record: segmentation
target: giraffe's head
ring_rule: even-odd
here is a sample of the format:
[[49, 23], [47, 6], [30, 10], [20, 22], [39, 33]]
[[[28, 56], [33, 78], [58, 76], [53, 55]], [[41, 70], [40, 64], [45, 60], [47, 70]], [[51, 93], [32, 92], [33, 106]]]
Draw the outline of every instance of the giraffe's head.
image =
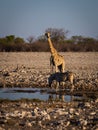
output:
[[45, 35], [47, 38], [50, 38], [50, 33], [48, 32], [46, 32]]

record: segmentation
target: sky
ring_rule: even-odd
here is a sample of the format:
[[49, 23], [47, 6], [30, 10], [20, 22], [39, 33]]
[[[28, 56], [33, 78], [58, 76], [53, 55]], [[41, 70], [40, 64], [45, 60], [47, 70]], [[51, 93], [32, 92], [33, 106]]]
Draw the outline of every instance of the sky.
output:
[[69, 30], [69, 37], [77, 35], [79, 36], [79, 35], [87, 37], [91, 37], [98, 38], [98, 0], [0, 0], [0, 37], [4, 37], [8, 35], [14, 35], [17, 37], [21, 37], [25, 39], [26, 39], [31, 36], [38, 37], [44, 34], [45, 30], [48, 28], [56, 28], [61, 29], [62, 27], [65, 31], [68, 30]]

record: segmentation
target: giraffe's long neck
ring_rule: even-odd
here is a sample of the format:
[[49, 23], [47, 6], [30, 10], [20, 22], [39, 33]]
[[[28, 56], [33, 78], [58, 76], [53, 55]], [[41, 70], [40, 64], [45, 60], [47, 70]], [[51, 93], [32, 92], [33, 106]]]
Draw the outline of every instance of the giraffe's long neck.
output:
[[54, 47], [51, 41], [50, 37], [49, 36], [48, 40], [51, 52], [52, 55], [56, 55], [57, 53], [57, 51]]

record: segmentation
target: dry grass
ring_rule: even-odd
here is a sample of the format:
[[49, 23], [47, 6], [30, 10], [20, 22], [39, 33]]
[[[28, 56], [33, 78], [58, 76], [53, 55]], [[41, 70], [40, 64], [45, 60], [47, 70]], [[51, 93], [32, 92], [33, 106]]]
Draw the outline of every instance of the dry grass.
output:
[[[19, 66], [23, 65], [27, 67], [32, 68], [36, 70], [36, 69], [40, 71], [49, 72], [50, 70], [50, 62], [49, 64], [50, 53], [44, 52], [8, 52], [10, 53], [4, 52], [0, 52], [0, 69], [7, 69], [7, 68], [11, 69], [17, 67], [17, 65]], [[72, 71], [73, 72], [78, 76], [81, 78], [92, 78], [97, 76], [98, 74], [98, 52], [81, 52], [77, 53], [73, 52], [67, 52], [65, 53], [59, 53], [63, 55], [64, 55], [66, 63], [66, 70]]]

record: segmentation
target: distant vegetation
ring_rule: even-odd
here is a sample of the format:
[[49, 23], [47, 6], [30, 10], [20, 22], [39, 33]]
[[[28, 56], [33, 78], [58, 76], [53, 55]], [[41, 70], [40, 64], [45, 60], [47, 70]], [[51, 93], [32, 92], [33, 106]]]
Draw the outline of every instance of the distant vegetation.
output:
[[[65, 52], [68, 51], [78, 52], [80, 51], [84, 52], [89, 51], [98, 51], [98, 39], [96, 39], [89, 37], [77, 36], [73, 36], [69, 39], [68, 40], [67, 36], [69, 32], [70, 31], [66, 31], [63, 29], [49, 28], [44, 31], [46, 32], [50, 32], [51, 34], [51, 38], [55, 48], [59, 51]], [[15, 37], [14, 35], [10, 35], [3, 38], [0, 38], [0, 51], [3, 52], [9, 52], [26, 51], [31, 51], [36, 52], [34, 51], [41, 52], [46, 52], [50, 51], [48, 43], [46, 37], [44, 35], [40, 36], [35, 40], [36, 39], [32, 36], [31, 36], [27, 38], [27, 43], [23, 38], [19, 37]]]

